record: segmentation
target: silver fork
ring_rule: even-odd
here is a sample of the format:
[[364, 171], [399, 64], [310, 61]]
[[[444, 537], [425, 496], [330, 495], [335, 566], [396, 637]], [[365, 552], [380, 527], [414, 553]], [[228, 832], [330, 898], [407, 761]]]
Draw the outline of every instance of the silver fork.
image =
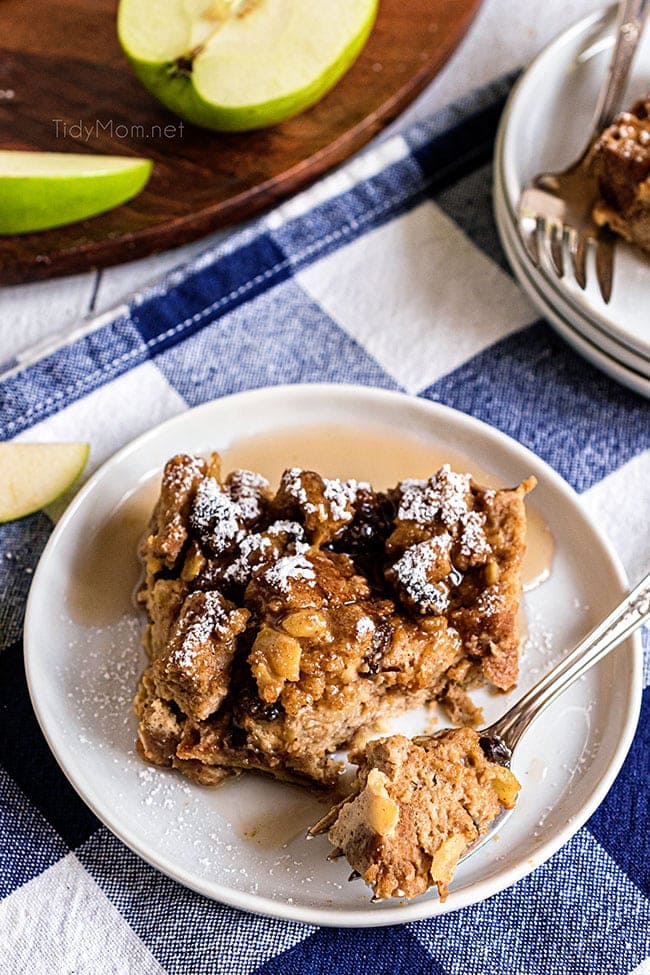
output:
[[[509, 767], [514, 750], [526, 730], [543, 711], [579, 679], [650, 619], [650, 574], [647, 574], [621, 602], [576, 645], [574, 649], [533, 686], [526, 694], [498, 719], [480, 732], [480, 745], [488, 760]], [[490, 826], [487, 832], [470, 847], [460, 860], [464, 860], [487, 842], [514, 811], [514, 809], [504, 811]]]
[[[650, 573], [639, 582], [637, 586], [558, 663], [501, 717], [479, 732], [481, 748], [489, 761], [509, 767], [513, 753], [524, 732], [542, 712], [582, 676], [617, 647], [650, 618]], [[460, 858], [459, 863], [464, 861], [489, 841], [516, 809], [516, 805], [510, 810], [506, 810], [490, 824], [489, 829], [471, 845]], [[348, 800], [344, 799], [308, 830], [308, 837], [327, 832], [337, 817], [341, 807]], [[433, 736], [414, 737], [415, 742], [425, 741]], [[328, 858], [335, 859], [342, 853], [336, 849]]]
[[592, 209], [598, 195], [597, 181], [586, 173], [583, 164], [596, 137], [610, 124], [620, 107], [633, 59], [650, 7], [650, 0], [620, 0], [614, 49], [605, 79], [598, 97], [592, 133], [581, 155], [564, 171], [538, 174], [523, 192], [518, 205], [518, 226], [520, 236], [533, 265], [540, 267], [542, 247], [548, 256], [550, 265], [560, 279], [565, 275], [564, 251], [567, 246], [576, 282], [584, 290], [587, 283], [587, 254], [590, 245], [595, 249], [596, 275], [603, 299], [607, 304], [611, 297], [613, 281], [615, 236], [608, 228], [600, 227], [592, 220]]

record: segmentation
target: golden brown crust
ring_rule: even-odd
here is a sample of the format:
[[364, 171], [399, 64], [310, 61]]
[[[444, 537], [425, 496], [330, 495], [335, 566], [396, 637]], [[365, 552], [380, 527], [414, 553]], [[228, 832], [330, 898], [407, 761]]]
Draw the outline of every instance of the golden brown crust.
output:
[[182, 712], [194, 719], [201, 720], [216, 712], [229, 693], [231, 665], [237, 648], [236, 637], [245, 630], [250, 613], [245, 609], [235, 607], [215, 591], [200, 591], [191, 592], [184, 600], [178, 619], [162, 652], [157, 655], [152, 667], [152, 677], [158, 693], [163, 699], [174, 702]]
[[163, 473], [160, 494], [154, 510], [149, 530], [140, 547], [140, 556], [148, 574], [153, 575], [164, 566], [170, 569], [174, 567], [187, 539], [187, 523], [191, 505], [198, 485], [206, 471], [206, 463], [202, 459], [185, 455], [178, 455], [168, 460]]

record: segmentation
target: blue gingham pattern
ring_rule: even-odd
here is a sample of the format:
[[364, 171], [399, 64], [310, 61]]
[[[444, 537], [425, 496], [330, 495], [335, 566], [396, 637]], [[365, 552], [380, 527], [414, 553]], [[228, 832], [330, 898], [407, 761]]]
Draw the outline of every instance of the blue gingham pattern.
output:
[[[586, 507], [605, 523], [633, 580], [647, 570], [650, 515], [650, 406], [579, 359], [535, 313], [508, 272], [491, 216], [491, 160], [495, 129], [511, 79], [507, 79], [371, 151], [131, 301], [127, 313], [0, 384], [0, 439], [89, 439], [95, 467], [133, 436], [190, 406], [235, 391], [277, 383], [331, 380], [405, 390], [478, 416], [535, 450], [581, 493]], [[616, 784], [587, 825], [547, 863], [509, 890], [467, 910], [398, 927], [368, 930], [320, 929], [241, 913], [186, 890], [142, 862], [100, 825], [65, 780], [44, 742], [29, 703], [21, 652], [21, 626], [31, 575], [57, 515], [54, 510], [0, 528], [0, 715], [0, 973], [221, 973], [470, 975], [494, 972], [533, 975], [650, 975], [650, 690], [645, 690], [639, 731]]]

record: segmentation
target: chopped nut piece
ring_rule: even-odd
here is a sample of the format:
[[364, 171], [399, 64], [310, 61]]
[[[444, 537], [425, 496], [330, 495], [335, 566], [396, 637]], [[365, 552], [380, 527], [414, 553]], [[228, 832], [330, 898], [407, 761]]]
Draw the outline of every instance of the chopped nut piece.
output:
[[462, 834], [455, 834], [444, 840], [433, 855], [431, 862], [430, 873], [431, 881], [439, 887], [446, 887], [451, 881], [458, 862], [467, 845], [467, 838]]
[[488, 586], [492, 586], [496, 585], [499, 579], [499, 567], [497, 562], [491, 559], [486, 563], [485, 570], [485, 581]]
[[206, 560], [197, 544], [193, 541], [188, 552], [181, 573], [181, 577], [184, 581], [189, 582], [195, 579], [202, 571], [206, 564]]
[[508, 768], [494, 765], [491, 770], [491, 782], [499, 800], [506, 809], [511, 809], [515, 805], [520, 785], [513, 773]]
[[314, 610], [307, 610], [292, 613], [285, 618], [282, 623], [283, 628], [290, 634], [296, 637], [304, 637], [306, 638], [323, 636], [327, 631], [327, 620], [323, 614]]
[[300, 676], [301, 645], [296, 639], [269, 627], [264, 627], [259, 632], [253, 645], [249, 659], [252, 674], [256, 681], [259, 695], [262, 700], [272, 703], [278, 698], [286, 681], [298, 681]]
[[399, 817], [399, 806], [389, 795], [386, 788], [387, 777], [376, 769], [372, 769], [368, 777], [366, 786], [368, 794], [367, 814], [370, 827], [381, 837], [390, 835], [396, 827]]

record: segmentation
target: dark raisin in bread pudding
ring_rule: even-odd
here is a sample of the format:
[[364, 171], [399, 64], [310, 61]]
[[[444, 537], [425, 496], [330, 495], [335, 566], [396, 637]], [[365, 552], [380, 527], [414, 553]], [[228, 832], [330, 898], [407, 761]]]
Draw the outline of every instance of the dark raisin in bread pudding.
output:
[[650, 253], [650, 96], [634, 104], [630, 111], [621, 113], [601, 135], [592, 148], [587, 161], [588, 171], [598, 179], [600, 197], [594, 208], [593, 215], [595, 222], [601, 226], [608, 225], [614, 232]]
[[144, 643], [151, 661], [141, 679], [135, 701], [141, 755], [153, 764], [175, 767], [201, 783], [212, 784], [251, 768], [282, 779], [331, 787], [341, 768], [330, 756], [364, 726], [429, 701], [440, 700], [454, 718], [480, 717], [466, 697], [465, 688], [483, 680], [505, 691], [516, 682], [519, 650], [517, 619], [525, 529], [524, 498], [534, 478], [511, 490], [485, 490], [445, 466], [427, 481], [404, 481], [388, 493], [374, 492], [369, 485], [326, 479], [311, 471], [286, 470], [275, 495], [264, 478], [249, 471], [236, 471], [222, 479], [218, 454], [206, 459], [181, 455], [167, 462], [149, 530], [139, 549], [146, 575], [138, 598], [149, 616]]

